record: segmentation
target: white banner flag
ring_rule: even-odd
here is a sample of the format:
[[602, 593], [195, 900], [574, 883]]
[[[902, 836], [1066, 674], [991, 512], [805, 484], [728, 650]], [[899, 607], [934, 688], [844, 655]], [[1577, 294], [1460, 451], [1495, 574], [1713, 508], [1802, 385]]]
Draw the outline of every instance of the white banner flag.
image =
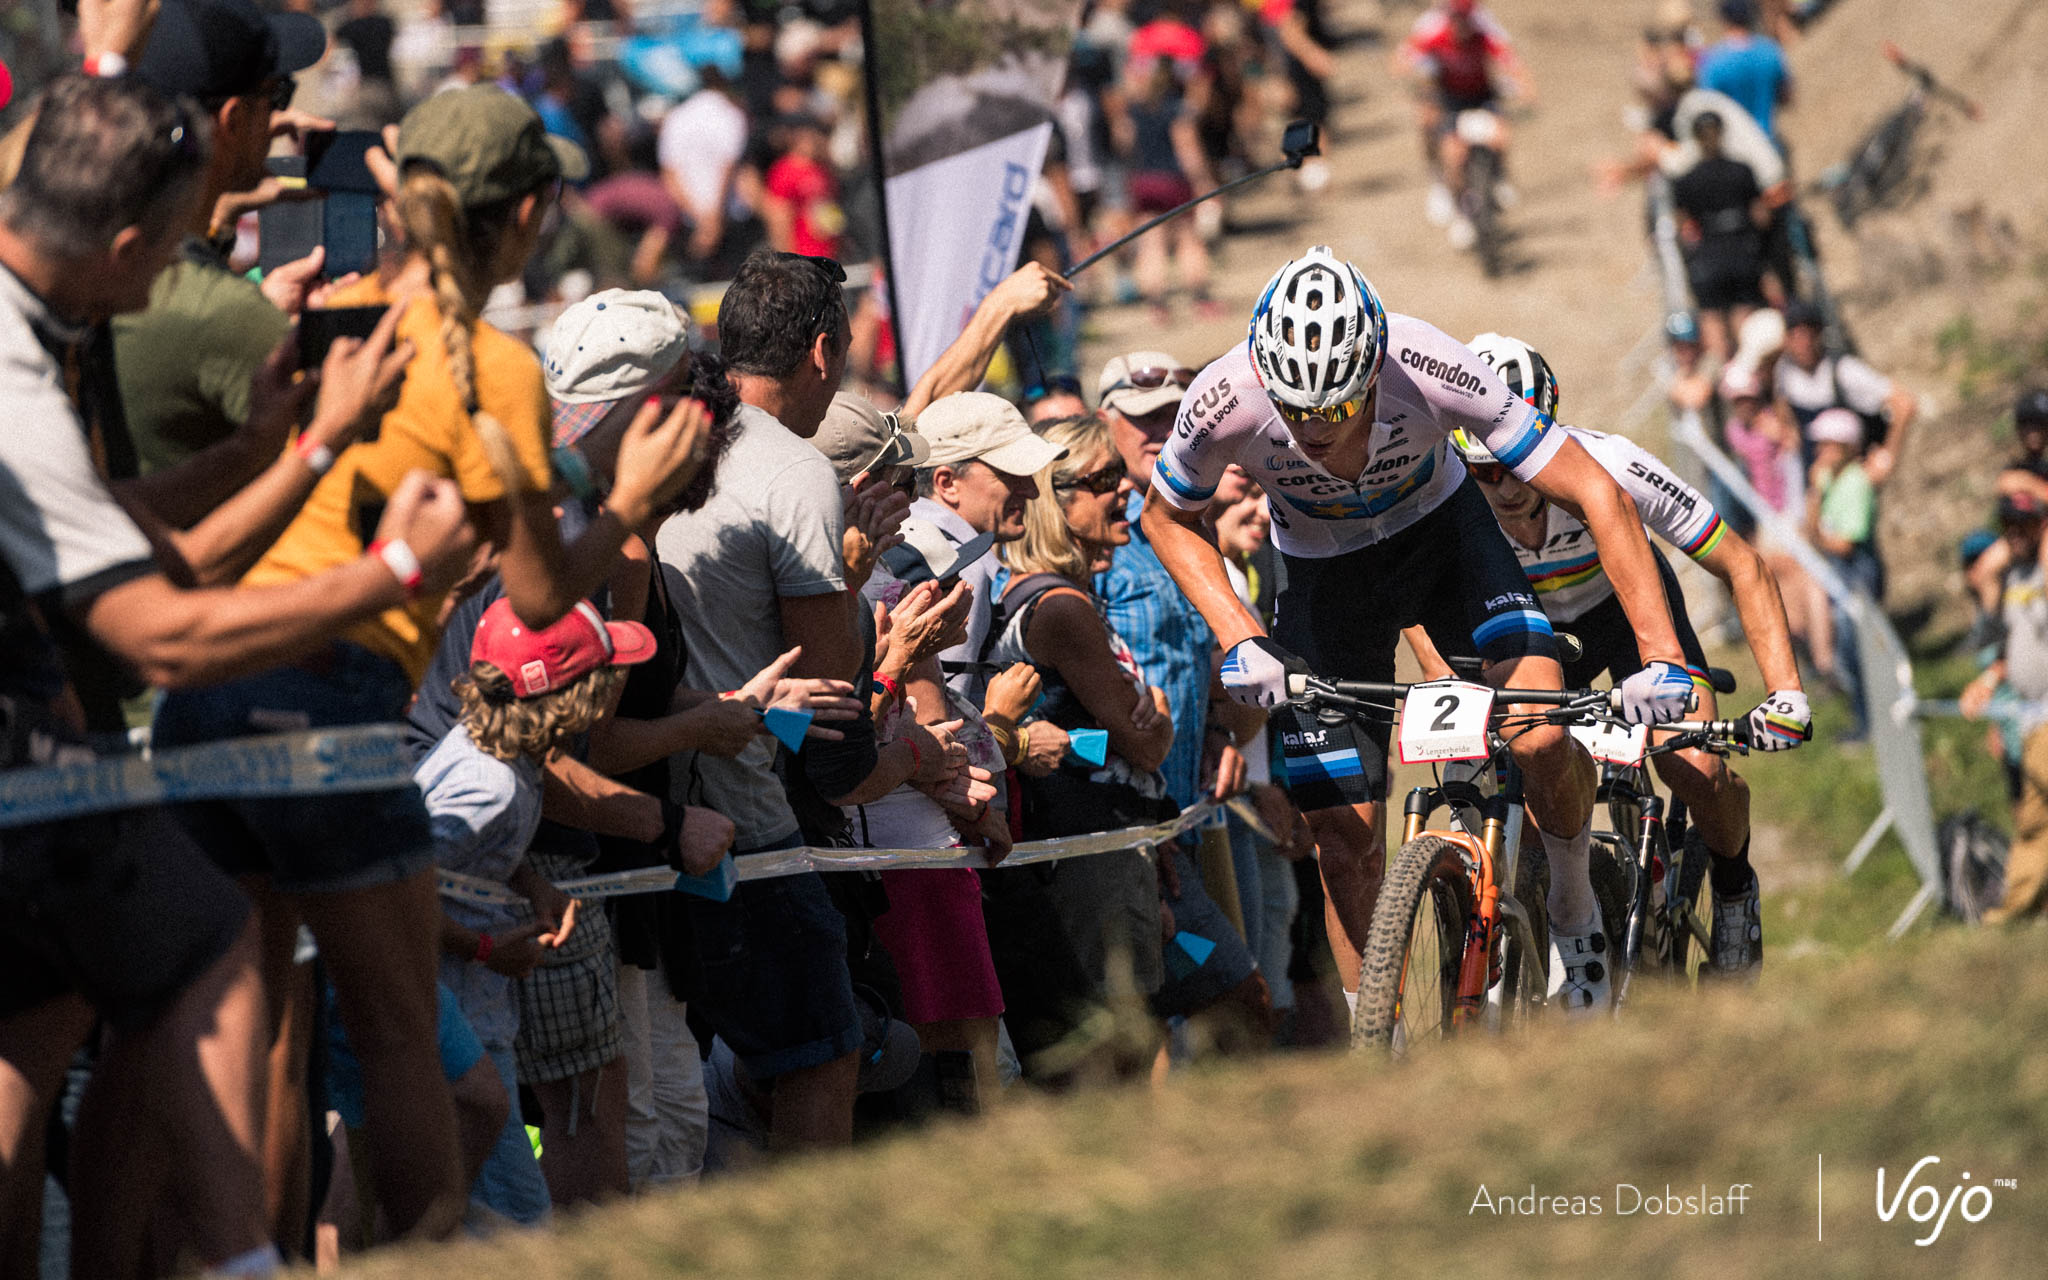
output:
[[902, 311], [897, 322], [906, 380], [913, 384], [959, 334], [981, 299], [1014, 268], [1029, 209], [1032, 187], [1044, 158], [1052, 127], [1047, 123], [886, 179], [896, 300]]
[[869, 62], [882, 116], [884, 199], [895, 322], [906, 381], [913, 384], [958, 335], [980, 301], [1016, 264], [1037, 178], [1052, 132], [1053, 106], [1063, 82], [1080, 0], [873, 0]]

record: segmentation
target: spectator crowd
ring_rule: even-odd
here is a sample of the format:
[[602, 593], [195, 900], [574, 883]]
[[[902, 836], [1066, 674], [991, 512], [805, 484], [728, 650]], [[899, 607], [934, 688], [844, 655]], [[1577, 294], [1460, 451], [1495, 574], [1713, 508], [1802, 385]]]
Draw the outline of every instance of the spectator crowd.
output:
[[[1053, 317], [1071, 286], [1039, 260], [1016, 269], [893, 410], [851, 388], [864, 308], [840, 262], [855, 234], [797, 198], [777, 212], [775, 169], [836, 173], [822, 81], [791, 71], [787, 36], [738, 24], [739, 75], [708, 62], [650, 140], [691, 166], [724, 147], [723, 176], [660, 174], [640, 195], [683, 211], [624, 257], [731, 275], [707, 330], [641, 274], [597, 272], [532, 347], [485, 318], [632, 169], [610, 113], [572, 129], [583, 90], [545, 57], [532, 99], [478, 74], [405, 104], [395, 26], [370, 2], [331, 15], [356, 67], [355, 99], [316, 116], [294, 86], [333, 53], [315, 17], [238, 0], [83, 0], [83, 67], [54, 75], [8, 138], [0, 199], [0, 484], [0, 703], [16, 782], [150, 748], [222, 761], [246, 738], [402, 725], [411, 775], [365, 791], [228, 795], [0, 826], [6, 989], [0, 996], [0, 1252], [11, 1275], [66, 1255], [73, 1274], [268, 1274], [288, 1259], [547, 1222], [556, 1210], [677, 1184], [945, 1111], [993, 1107], [1006, 1091], [1137, 1076], [1197, 1053], [1327, 1043], [1335, 1036], [1320, 887], [1305, 826], [1273, 779], [1262, 713], [1222, 694], [1214, 639], [1135, 527], [1141, 495], [1199, 361], [1142, 350], [1013, 402], [979, 390], [1006, 332]], [[272, 153], [316, 152], [336, 119], [391, 126], [365, 157], [383, 248], [366, 272], [331, 275], [324, 250], [248, 272], [245, 214], [295, 198]], [[1219, 488], [1210, 521], [1245, 602], [1268, 613], [1277, 587], [1262, 493], [1242, 474]], [[1146, 847], [1007, 867], [1014, 844], [1153, 825], [1226, 798], [1243, 804]], [[970, 850], [981, 865], [759, 875], [785, 849]], [[558, 886], [589, 875], [691, 889], [576, 898]], [[761, 118], [784, 120], [787, 149], [750, 179]], [[845, 49], [820, 20], [803, 54], [810, 72]]]

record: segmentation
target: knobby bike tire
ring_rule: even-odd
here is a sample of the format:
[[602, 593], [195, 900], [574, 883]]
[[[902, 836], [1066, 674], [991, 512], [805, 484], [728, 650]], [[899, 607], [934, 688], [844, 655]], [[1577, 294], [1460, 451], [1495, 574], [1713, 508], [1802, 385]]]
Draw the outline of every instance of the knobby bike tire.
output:
[[[1353, 1046], [1404, 1053], [1447, 1035], [1451, 1024], [1466, 931], [1475, 910], [1472, 882], [1458, 845], [1440, 838], [1424, 835], [1404, 845], [1392, 861], [1379, 893], [1363, 952], [1358, 1007], [1353, 1029]], [[1404, 987], [1412, 988], [1415, 1001], [1404, 1007]], [[1430, 925], [1427, 931], [1416, 928], [1419, 917]]]
[[1490, 278], [1500, 275], [1504, 264], [1495, 185], [1499, 179], [1500, 163], [1498, 156], [1488, 148], [1476, 148], [1472, 154], [1468, 168], [1468, 191], [1475, 194], [1471, 216], [1475, 234], [1475, 244], [1484, 274]]
[[1511, 930], [1504, 942], [1502, 997], [1510, 1017], [1519, 1017], [1529, 1012], [1521, 1007], [1525, 965], [1532, 971], [1535, 1000], [1541, 1002], [1547, 987], [1547, 969], [1549, 948], [1547, 906], [1549, 871], [1546, 852], [1539, 832], [1525, 816], [1522, 841], [1518, 856], [1513, 895], [1529, 915], [1535, 954], [1526, 957]]
[[[1678, 876], [1678, 895], [1689, 904], [1696, 919], [1711, 929], [1712, 913], [1711, 892], [1707, 876], [1710, 855], [1696, 826], [1688, 829], [1684, 843], [1684, 854]], [[1672, 970], [1690, 982], [1697, 982], [1701, 969], [1712, 965], [1707, 946], [1688, 928], [1678, 927], [1673, 929], [1672, 950]]]

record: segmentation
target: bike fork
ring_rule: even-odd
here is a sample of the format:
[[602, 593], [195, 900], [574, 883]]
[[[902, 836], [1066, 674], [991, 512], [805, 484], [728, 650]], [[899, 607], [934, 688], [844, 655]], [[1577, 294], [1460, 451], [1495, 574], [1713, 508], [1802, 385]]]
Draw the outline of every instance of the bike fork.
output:
[[1633, 906], [1630, 912], [1623, 946], [1620, 979], [1615, 991], [1614, 1002], [1617, 1012], [1627, 997], [1633, 973], [1640, 963], [1644, 928], [1651, 908], [1652, 884], [1656, 844], [1655, 836], [1663, 809], [1661, 798], [1651, 795], [1643, 798], [1637, 848], [1637, 871]]

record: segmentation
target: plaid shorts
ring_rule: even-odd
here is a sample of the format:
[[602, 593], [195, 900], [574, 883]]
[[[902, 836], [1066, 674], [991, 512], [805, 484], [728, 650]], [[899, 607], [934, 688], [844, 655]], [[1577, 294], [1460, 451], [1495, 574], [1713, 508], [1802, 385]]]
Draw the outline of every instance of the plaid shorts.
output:
[[[617, 988], [617, 958], [609, 918], [602, 909], [580, 910], [567, 946], [554, 953], [530, 975], [516, 984], [521, 1024], [514, 1044], [520, 1082], [531, 1085], [567, 1079], [604, 1066], [622, 1054], [621, 1012]], [[555, 882], [586, 872], [580, 860], [536, 850], [530, 855], [537, 871]], [[522, 924], [531, 914], [522, 912]]]

